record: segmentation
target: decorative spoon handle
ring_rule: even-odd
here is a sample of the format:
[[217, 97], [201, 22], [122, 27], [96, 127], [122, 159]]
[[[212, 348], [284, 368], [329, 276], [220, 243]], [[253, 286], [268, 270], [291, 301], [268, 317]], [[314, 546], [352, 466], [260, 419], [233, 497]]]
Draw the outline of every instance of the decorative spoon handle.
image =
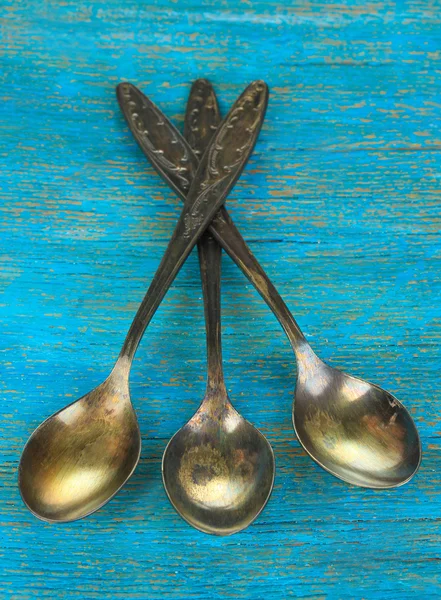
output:
[[[199, 260], [204, 301], [207, 347], [207, 393], [214, 393], [220, 391], [225, 395], [225, 386], [223, 374], [221, 342], [221, 314], [220, 295], [221, 273], [221, 247], [209, 231], [205, 231], [198, 243]], [[193, 83], [187, 106], [184, 128], [184, 136], [189, 142], [196, 156], [201, 156], [204, 152], [218, 127], [220, 120], [220, 114], [216, 96], [212, 85], [207, 80], [201, 79]]]
[[[124, 342], [120, 355], [131, 362], [144, 332], [153, 315], [184, 261], [237, 180], [247, 161], [254, 147], [265, 115], [268, 98], [268, 88], [263, 81], [255, 81], [248, 86], [235, 103], [217, 131], [201, 160], [189, 189], [183, 210], [161, 262], [149, 288], [137, 312]], [[121, 90], [126, 96], [127, 101], [124, 105], [124, 114], [129, 123], [133, 124], [140, 139], [149, 139], [149, 122], [144, 120], [142, 113], [138, 112], [136, 103], [130, 101], [131, 84], [122, 84]], [[156, 127], [162, 127], [163, 123], [156, 122]]]
[[[196, 169], [198, 163], [208, 146], [218, 128], [221, 121], [221, 117], [216, 95], [210, 82], [205, 79], [198, 79], [193, 84], [189, 96], [184, 123], [184, 137], [196, 157]], [[175, 139], [177, 144], [180, 144], [181, 137]], [[174, 131], [174, 126], [170, 124], [171, 130]], [[184, 154], [188, 149], [183, 147]]]
[[[118, 85], [117, 96], [123, 113], [127, 114], [127, 103], [132, 102], [138, 114], [143, 114], [145, 122], [149, 124], [149, 136], [139, 135], [139, 129], [133, 120], [127, 119], [128, 125], [145, 155], [167, 184], [185, 201], [189, 184], [192, 180], [198, 160], [197, 156], [185, 139], [156, 106], [136, 86], [130, 85], [130, 93], [123, 94], [123, 89]], [[238, 265], [260, 294], [281, 324], [297, 354], [307, 342], [289, 309], [241, 235], [223, 205], [210, 223], [209, 230], [233, 260]]]

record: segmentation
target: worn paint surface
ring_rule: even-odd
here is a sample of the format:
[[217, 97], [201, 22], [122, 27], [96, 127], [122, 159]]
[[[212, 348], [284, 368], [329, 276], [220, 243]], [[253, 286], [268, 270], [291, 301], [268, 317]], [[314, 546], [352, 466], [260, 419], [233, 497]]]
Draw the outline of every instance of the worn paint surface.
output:
[[[0, 323], [1, 379], [0, 598], [23, 600], [34, 598], [188, 599], [225, 598], [433, 598], [441, 595], [440, 389], [441, 287], [440, 192], [441, 154], [441, 5], [438, 1], [354, 2], [196, 1], [5, 1], [1, 10], [0, 90]], [[171, 508], [161, 483], [160, 460], [168, 439], [192, 415], [204, 393], [205, 347], [202, 304], [196, 253], [187, 261], [142, 341], [132, 370], [131, 391], [143, 437], [142, 459], [133, 478], [108, 506], [83, 521], [57, 527], [39, 522], [22, 505], [16, 484], [18, 459], [25, 440], [42, 419], [97, 385], [111, 369], [135, 310], [157, 266], [181, 205], [152, 171], [128, 131], [113, 94], [116, 83], [127, 78], [137, 84], [181, 126], [190, 83], [201, 75], [214, 81], [224, 113], [249, 80], [266, 78], [272, 91], [267, 118], [252, 160], [228, 201], [231, 214], [298, 319], [315, 350], [330, 363], [386, 387], [410, 408], [421, 431], [424, 455], [421, 471], [410, 484], [396, 490], [377, 492], [347, 486], [320, 469], [303, 453], [293, 434], [290, 409], [295, 379], [294, 356], [274, 317], [227, 256], [223, 262], [223, 323], [225, 368], [229, 392], [238, 410], [267, 435], [275, 450], [277, 471], [274, 495], [254, 526], [230, 538], [214, 538], [191, 529]]]

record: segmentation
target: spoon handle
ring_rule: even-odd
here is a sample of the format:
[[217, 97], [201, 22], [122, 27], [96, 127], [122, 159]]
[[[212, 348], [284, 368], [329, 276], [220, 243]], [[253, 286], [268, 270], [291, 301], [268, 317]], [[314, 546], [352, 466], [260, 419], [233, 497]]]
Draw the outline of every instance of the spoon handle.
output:
[[[188, 145], [196, 157], [196, 168], [200, 160], [207, 148], [214, 134], [217, 130], [221, 121], [220, 111], [216, 95], [212, 85], [207, 79], [198, 79], [193, 84], [188, 99], [184, 123], [184, 137]], [[176, 142], [179, 143], [179, 137]], [[185, 146], [183, 150], [185, 153]]]
[[[198, 250], [203, 293], [206, 328], [207, 352], [207, 391], [225, 391], [222, 362], [221, 337], [221, 307], [220, 302], [221, 266], [221, 247], [207, 229], [201, 237], [198, 243]], [[184, 135], [196, 156], [200, 157], [204, 152], [220, 123], [220, 113], [216, 96], [212, 85], [206, 79], [201, 79], [194, 82], [189, 96], [184, 124]]]
[[[144, 112], [149, 123], [149, 136], [140, 135], [136, 120], [127, 119], [128, 125], [145, 155], [163, 179], [185, 203], [189, 183], [193, 180], [198, 161], [197, 153], [203, 151], [200, 145], [194, 152], [188, 142], [158, 108], [136, 86], [131, 86], [130, 102], [136, 102], [136, 109], [138, 113]], [[233, 260], [238, 265], [260, 294], [279, 321], [296, 352], [302, 349], [307, 342], [289, 309], [252, 252], [223, 205], [210, 223], [209, 230]], [[126, 99], [120, 86], [118, 86], [117, 95], [122, 111], [126, 115]], [[191, 137], [187, 138], [193, 143]]]
[[[125, 358], [131, 363], [139, 343], [146, 328], [180, 268], [198, 239], [206, 228], [215, 213], [220, 207], [242, 171], [255, 145], [265, 115], [268, 98], [268, 88], [263, 81], [255, 81], [248, 86], [238, 99], [218, 129], [202, 158], [193, 179], [180, 217], [157, 271], [145, 296], [137, 312], [124, 342], [119, 358]], [[124, 113], [128, 122], [134, 123], [139, 136], [143, 138], [149, 138], [149, 123], [144, 121], [142, 110], [130, 101], [131, 84], [122, 84], [122, 92], [129, 96], [129, 100], [124, 105]]]

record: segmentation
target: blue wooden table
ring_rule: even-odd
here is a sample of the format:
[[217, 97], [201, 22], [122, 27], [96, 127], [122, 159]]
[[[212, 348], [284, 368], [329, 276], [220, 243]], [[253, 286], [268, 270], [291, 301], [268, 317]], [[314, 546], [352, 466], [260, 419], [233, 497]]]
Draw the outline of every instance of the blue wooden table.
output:
[[[2, 395], [0, 414], [0, 597], [10, 600], [45, 599], [267, 599], [302, 598], [425, 599], [441, 597], [440, 401], [441, 283], [440, 199], [441, 195], [441, 4], [437, 0], [312, 2], [164, 0], [62, 0], [5, 0], [1, 7], [0, 210], [0, 376]], [[157, 266], [180, 210], [180, 203], [152, 171], [131, 136], [116, 104], [115, 84], [126, 79], [140, 86], [180, 127], [191, 82], [202, 75], [216, 86], [223, 113], [250, 80], [263, 77], [272, 89], [267, 118], [252, 159], [227, 203], [232, 216], [287, 302], [317, 353], [333, 365], [386, 387], [408, 406], [420, 429], [424, 453], [421, 470], [407, 486], [387, 492], [348, 487], [315, 465], [297, 443], [290, 423], [295, 370], [292, 352], [274, 316], [228, 257], [223, 259], [223, 329], [226, 379], [235, 407], [268, 437], [275, 451], [277, 470], [274, 492], [265, 510], [250, 528], [229, 538], [213, 538], [192, 529], [172, 510], [162, 486], [159, 462], [168, 439], [195, 411], [205, 391], [205, 340], [197, 255], [193, 252], [166, 297], [139, 348], [131, 378], [131, 390], [142, 433], [142, 458], [133, 478], [104, 509], [84, 520], [61, 526], [42, 524], [23, 507], [17, 487], [17, 467], [22, 448], [31, 431], [46, 417], [92, 388], [108, 374], [136, 309]]]

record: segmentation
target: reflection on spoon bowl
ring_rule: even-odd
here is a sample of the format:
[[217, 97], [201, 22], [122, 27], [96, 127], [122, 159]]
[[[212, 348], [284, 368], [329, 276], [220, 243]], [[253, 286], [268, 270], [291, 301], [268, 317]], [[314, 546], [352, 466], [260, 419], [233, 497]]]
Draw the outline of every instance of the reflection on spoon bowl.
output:
[[308, 347], [303, 362], [299, 360], [299, 371], [293, 413], [293, 421], [296, 433], [304, 448], [317, 463], [334, 475], [349, 483], [360, 486], [374, 488], [388, 488], [404, 484], [412, 477], [419, 467], [421, 456], [420, 440], [413, 419], [401, 403], [391, 394], [379, 387], [330, 367], [317, 358]]
[[19, 487], [24, 502], [37, 517], [50, 522], [66, 522], [85, 517], [107, 502], [121, 487], [131, 475], [139, 459], [141, 443], [137, 419], [129, 398], [127, 380], [116, 368], [107, 380], [88, 394], [44, 421], [34, 432], [24, 448], [19, 467]]
[[164, 485], [170, 500], [181, 516], [200, 531], [220, 535], [229, 535], [246, 527], [256, 518], [266, 504], [272, 489], [274, 477], [274, 459], [272, 450], [264, 436], [238, 413], [228, 401], [215, 408], [206, 400], [194, 416], [170, 441], [164, 453], [162, 466]]

